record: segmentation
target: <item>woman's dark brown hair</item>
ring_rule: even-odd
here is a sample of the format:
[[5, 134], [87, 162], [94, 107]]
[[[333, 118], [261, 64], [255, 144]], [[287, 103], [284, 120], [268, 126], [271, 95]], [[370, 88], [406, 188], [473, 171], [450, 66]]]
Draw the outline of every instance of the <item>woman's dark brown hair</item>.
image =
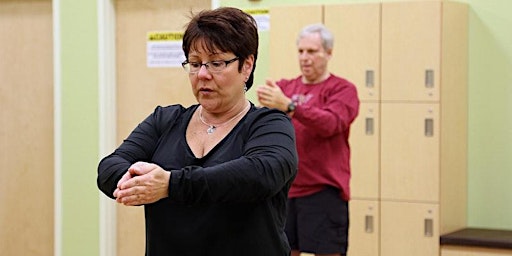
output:
[[184, 34], [182, 47], [186, 58], [188, 59], [188, 55], [192, 47], [197, 47], [196, 43], [200, 41], [204, 43], [203, 47], [213, 53], [217, 51], [234, 53], [239, 59], [239, 64], [238, 69], [240, 73], [244, 62], [250, 55], [254, 55], [254, 65], [246, 84], [247, 90], [253, 85], [254, 73], [258, 51], [258, 34], [256, 22], [252, 16], [236, 8], [228, 7], [221, 7], [213, 10], [204, 10], [193, 16], [190, 22], [186, 25], [186, 29]]

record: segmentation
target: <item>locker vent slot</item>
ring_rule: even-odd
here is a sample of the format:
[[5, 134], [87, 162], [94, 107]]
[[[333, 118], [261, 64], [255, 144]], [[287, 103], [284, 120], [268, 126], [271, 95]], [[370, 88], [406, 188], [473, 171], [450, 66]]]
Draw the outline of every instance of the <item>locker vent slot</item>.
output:
[[425, 219], [424, 226], [424, 233], [425, 237], [432, 237], [433, 235], [433, 220], [431, 219]]
[[374, 133], [374, 119], [372, 118], [366, 118], [365, 121], [365, 131], [366, 135], [373, 135]]
[[372, 70], [367, 70], [366, 73], [366, 87], [369, 88], [373, 88], [374, 86], [374, 71]]
[[425, 87], [428, 88], [434, 88], [434, 71], [430, 69], [427, 69], [425, 73]]
[[425, 136], [428, 137], [432, 137], [434, 134], [434, 122], [432, 118], [426, 118], [425, 121]]
[[366, 215], [365, 218], [365, 232], [368, 233], [373, 233], [373, 216], [369, 215]]

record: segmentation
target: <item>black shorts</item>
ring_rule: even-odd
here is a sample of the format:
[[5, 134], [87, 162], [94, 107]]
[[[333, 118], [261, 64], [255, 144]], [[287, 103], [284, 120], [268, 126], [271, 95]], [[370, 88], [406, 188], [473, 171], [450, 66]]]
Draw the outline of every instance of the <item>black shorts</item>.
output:
[[304, 197], [289, 199], [287, 205], [287, 218], [285, 230], [292, 250], [298, 250], [302, 252], [317, 254], [329, 254], [340, 253], [342, 256], [346, 254], [348, 243], [348, 229], [349, 225], [348, 208], [348, 202], [343, 200], [340, 196], [339, 189], [332, 187], [329, 187], [317, 193]]

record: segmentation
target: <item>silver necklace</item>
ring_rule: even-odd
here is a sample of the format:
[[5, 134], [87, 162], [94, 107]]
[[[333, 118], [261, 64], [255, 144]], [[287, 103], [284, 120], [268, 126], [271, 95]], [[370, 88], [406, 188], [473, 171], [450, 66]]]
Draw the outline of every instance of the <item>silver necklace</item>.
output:
[[243, 113], [250, 108], [250, 103], [249, 105], [236, 115], [234, 116], [230, 119], [220, 124], [211, 124], [206, 122], [203, 117], [202, 112], [202, 106], [200, 106], [199, 113], [199, 118], [201, 122], [207, 126], [208, 126], [207, 131], [206, 129], [207, 134], [211, 134], [215, 132], [216, 129], [232, 121], [238, 117]]

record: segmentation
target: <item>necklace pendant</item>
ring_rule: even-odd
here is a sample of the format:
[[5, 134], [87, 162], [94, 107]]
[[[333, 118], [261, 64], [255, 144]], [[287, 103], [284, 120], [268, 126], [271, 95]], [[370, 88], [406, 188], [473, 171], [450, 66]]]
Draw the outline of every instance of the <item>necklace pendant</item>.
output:
[[212, 134], [216, 129], [216, 127], [212, 125], [210, 125], [207, 130], [208, 135], [209, 134]]

